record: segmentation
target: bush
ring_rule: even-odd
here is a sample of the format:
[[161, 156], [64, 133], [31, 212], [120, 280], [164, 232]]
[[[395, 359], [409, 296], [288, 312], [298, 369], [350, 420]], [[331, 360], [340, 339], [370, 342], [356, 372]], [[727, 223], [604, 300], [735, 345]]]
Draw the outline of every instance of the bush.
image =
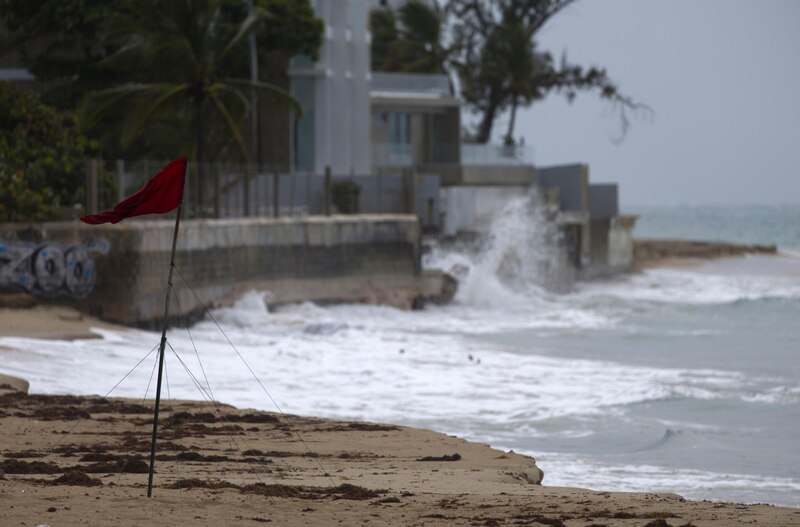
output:
[[8, 82], [0, 82], [0, 221], [38, 221], [58, 219], [57, 208], [63, 206], [71, 206], [84, 200], [85, 169], [87, 160], [98, 151], [96, 145], [78, 131], [75, 116], [71, 114], [62, 114], [43, 103], [37, 93], [19, 88]]

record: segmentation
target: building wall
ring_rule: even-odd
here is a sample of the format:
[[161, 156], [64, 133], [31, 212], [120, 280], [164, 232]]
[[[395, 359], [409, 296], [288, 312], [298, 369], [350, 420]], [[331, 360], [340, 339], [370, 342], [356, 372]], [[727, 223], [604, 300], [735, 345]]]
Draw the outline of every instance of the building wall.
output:
[[610, 223], [608, 239], [608, 265], [614, 272], [632, 271], [634, 263], [634, 248], [633, 231], [637, 217], [633, 215], [618, 215], [611, 219]]
[[597, 219], [602, 218], [607, 219], [617, 215], [619, 211], [618, 208], [618, 184], [590, 184], [588, 190], [590, 215], [592, 219]]
[[[328, 166], [335, 173], [365, 174], [370, 172], [370, 109], [369, 105], [370, 61], [370, 37], [368, 29], [368, 4], [362, 1], [342, 0], [313, 0], [315, 14], [325, 22], [325, 34], [319, 60], [316, 64], [303, 63], [302, 59], [294, 59], [290, 74], [293, 80], [293, 91], [311, 110], [297, 125], [295, 150], [311, 149], [310, 165], [297, 168], [323, 173]], [[313, 146], [309, 145], [311, 141], [309, 134], [313, 135]], [[312, 94], [299, 93], [310, 90]], [[294, 86], [297, 78], [299, 85]]]
[[544, 188], [553, 186], [559, 188], [560, 198], [560, 210], [566, 212], [589, 212], [588, 186], [589, 172], [587, 164], [574, 164], [537, 168], [538, 184]]
[[598, 265], [602, 267], [606, 266], [609, 260], [610, 219], [593, 219], [590, 223], [590, 234], [591, 238], [590, 247], [590, 261], [592, 265]]

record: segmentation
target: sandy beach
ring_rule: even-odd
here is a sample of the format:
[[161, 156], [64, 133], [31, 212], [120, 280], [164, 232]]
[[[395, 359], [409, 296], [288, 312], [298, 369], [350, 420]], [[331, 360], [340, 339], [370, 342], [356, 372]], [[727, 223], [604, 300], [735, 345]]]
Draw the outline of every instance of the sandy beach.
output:
[[453, 525], [662, 526], [800, 525], [800, 510], [769, 506], [687, 501], [675, 494], [615, 493], [543, 486], [534, 459], [430, 431], [388, 425], [278, 415], [192, 401], [174, 402], [163, 410], [153, 499], [145, 498], [152, 402], [92, 397], [28, 395], [5, 386], [2, 396], [0, 439], [3, 476], [0, 482], [0, 518], [2, 525], [212, 525], [272, 523], [276, 525]]
[[[25, 380], [0, 375], [0, 525], [56, 526], [99, 525], [255, 525], [263, 523], [292, 526], [325, 525], [481, 525], [546, 525], [576, 527], [626, 526], [650, 527], [762, 525], [780, 527], [800, 526], [800, 509], [770, 506], [686, 500], [677, 494], [640, 492], [622, 493], [547, 486], [547, 474], [542, 474], [533, 458], [430, 431], [388, 424], [342, 421], [268, 413], [201, 401], [173, 401], [162, 406], [153, 499], [146, 498], [147, 472], [153, 401], [28, 394]], [[92, 336], [91, 327], [113, 327], [64, 307], [38, 306], [26, 309], [3, 308], [0, 318], [0, 335], [38, 336], [44, 338], [86, 338]]]

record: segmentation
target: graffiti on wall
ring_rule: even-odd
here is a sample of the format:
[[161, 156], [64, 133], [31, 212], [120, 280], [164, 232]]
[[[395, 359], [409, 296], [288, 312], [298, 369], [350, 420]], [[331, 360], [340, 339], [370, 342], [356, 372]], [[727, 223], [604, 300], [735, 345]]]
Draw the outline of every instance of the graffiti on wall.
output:
[[95, 263], [90, 253], [107, 254], [110, 244], [104, 239], [95, 240], [87, 244], [76, 244], [65, 248], [61, 244], [54, 242], [34, 243], [9, 241], [0, 239], [0, 287], [13, 288], [37, 295], [48, 297], [66, 296], [78, 299], [86, 297], [93, 289], [96, 279]]

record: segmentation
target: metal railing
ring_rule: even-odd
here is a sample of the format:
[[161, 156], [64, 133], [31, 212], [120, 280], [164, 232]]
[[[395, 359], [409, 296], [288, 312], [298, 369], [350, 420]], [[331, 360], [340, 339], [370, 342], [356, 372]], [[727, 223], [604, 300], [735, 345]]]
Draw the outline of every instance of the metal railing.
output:
[[446, 97], [451, 95], [449, 80], [447, 76], [442, 74], [387, 73], [377, 73], [373, 72], [371, 82], [371, 91], [376, 92], [401, 93], [433, 95], [442, 97]]
[[463, 143], [460, 148], [461, 156], [461, 164], [466, 165], [482, 165], [486, 166], [503, 165], [534, 165], [534, 150], [532, 146], [520, 145], [509, 145], [477, 144]]
[[371, 161], [374, 167], [409, 167], [442, 163], [481, 166], [534, 165], [534, 150], [533, 146], [517, 145], [475, 144], [465, 143], [459, 144], [435, 144], [423, 149], [415, 149], [412, 144], [404, 143], [372, 143], [371, 148]]
[[[402, 213], [421, 213], [417, 189], [424, 187], [426, 195], [438, 196], [438, 176], [420, 176], [409, 170], [402, 173], [363, 175], [320, 174], [267, 170], [254, 165], [206, 163], [201, 166], [196, 163], [189, 163], [184, 194], [184, 217], [193, 218], [276, 217], [362, 213], [379, 214]], [[87, 201], [83, 210], [93, 212], [110, 209], [119, 201], [132, 194], [165, 165], [167, 161], [120, 161], [97, 164], [104, 177], [87, 177]]]

